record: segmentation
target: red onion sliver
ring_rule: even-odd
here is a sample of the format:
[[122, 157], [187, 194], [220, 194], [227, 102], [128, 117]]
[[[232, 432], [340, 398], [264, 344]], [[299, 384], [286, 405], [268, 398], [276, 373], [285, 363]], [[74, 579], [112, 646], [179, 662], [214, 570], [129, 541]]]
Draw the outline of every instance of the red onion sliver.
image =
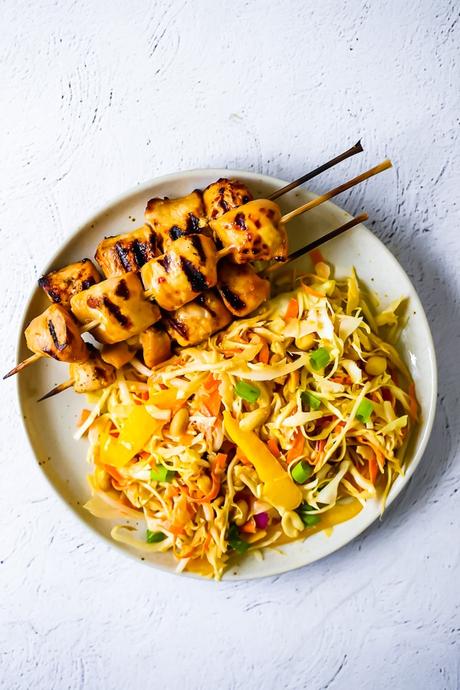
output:
[[265, 529], [268, 525], [269, 521], [269, 517], [267, 512], [261, 512], [261, 513], [254, 515], [254, 519], [258, 529]]

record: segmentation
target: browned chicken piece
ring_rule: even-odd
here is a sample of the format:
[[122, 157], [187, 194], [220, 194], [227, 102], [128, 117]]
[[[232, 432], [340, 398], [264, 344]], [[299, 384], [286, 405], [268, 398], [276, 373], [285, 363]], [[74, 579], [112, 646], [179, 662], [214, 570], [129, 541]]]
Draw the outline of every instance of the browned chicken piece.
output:
[[200, 232], [200, 228], [207, 225], [201, 191], [195, 190], [189, 195], [175, 199], [163, 198], [154, 198], [149, 200], [145, 213], [145, 221], [155, 232], [159, 249], [164, 252], [170, 247], [171, 243], [177, 240], [181, 236]]
[[38, 281], [39, 286], [44, 290], [51, 302], [59, 303], [66, 308], [70, 308], [70, 300], [73, 295], [92, 286], [100, 281], [101, 277], [96, 268], [90, 259], [86, 258], [78, 262], [73, 263], [60, 269], [51, 272], [41, 277]]
[[230, 180], [225, 178], [221, 178], [208, 186], [203, 192], [203, 199], [205, 210], [208, 220], [214, 220], [230, 210], [247, 203], [253, 199], [251, 192], [243, 183], [237, 180]]
[[86, 362], [78, 364], [70, 364], [70, 377], [73, 381], [73, 388], [78, 393], [86, 393], [95, 391], [107, 387], [115, 381], [116, 377], [116, 370], [112, 365], [103, 361], [97, 349], [89, 344], [88, 346], [90, 351], [89, 358]]
[[281, 221], [281, 213], [277, 204], [269, 200], [263, 199], [259, 199], [248, 202], [245, 206], [231, 210], [215, 220], [210, 221], [210, 226], [218, 240], [224, 248], [233, 248], [232, 257], [235, 263], [242, 264], [257, 260], [266, 260], [285, 261], [287, 257], [288, 244], [286, 231]]
[[76, 295], [71, 300], [71, 308], [73, 313], [82, 323], [86, 324], [94, 320], [98, 320], [99, 324], [92, 332], [97, 339], [103, 343], [112, 344], [123, 341], [143, 331], [157, 321], [161, 315], [158, 306], [145, 298], [141, 281], [137, 273], [131, 272], [120, 276], [116, 276], [103, 281], [87, 290]]
[[240, 265], [235, 264], [228, 260], [224, 260], [219, 264], [218, 277], [218, 283], [217, 287], [227, 309], [236, 316], [241, 317], [246, 316], [257, 308], [268, 299], [270, 292], [270, 282], [260, 277], [249, 264]]
[[88, 347], [81, 337], [78, 324], [72, 315], [61, 304], [52, 304], [41, 314], [32, 320], [25, 330], [25, 335], [27, 346], [32, 352], [64, 362], [71, 363], [83, 363], [88, 359], [89, 355]]
[[144, 264], [155, 256], [156, 250], [155, 234], [147, 224], [131, 232], [105, 238], [99, 244], [96, 251], [95, 258], [102, 270], [106, 278], [121, 275], [125, 273], [139, 271]]
[[170, 314], [164, 319], [169, 334], [180, 346], [188, 346], [197, 344], [206, 339], [214, 333], [228, 325], [232, 321], [232, 316], [218, 295], [213, 289], [203, 293], [193, 301]]
[[110, 345], [104, 345], [101, 351], [101, 357], [105, 363], [112, 365], [117, 370], [132, 360], [136, 353], [136, 348], [130, 348], [126, 341]]
[[143, 349], [143, 355], [144, 361], [147, 367], [152, 368], [158, 364], [165, 361], [171, 357], [171, 339], [167, 333], [156, 326], [152, 326], [142, 333], [140, 335], [140, 342]]
[[141, 268], [141, 275], [145, 289], [149, 296], [153, 297], [162, 308], [171, 311], [179, 308], [192, 300], [200, 293], [216, 285], [217, 279], [217, 254], [215, 245], [212, 239], [204, 235], [194, 234], [193, 235], [181, 237], [173, 243], [165, 254], [150, 261]]

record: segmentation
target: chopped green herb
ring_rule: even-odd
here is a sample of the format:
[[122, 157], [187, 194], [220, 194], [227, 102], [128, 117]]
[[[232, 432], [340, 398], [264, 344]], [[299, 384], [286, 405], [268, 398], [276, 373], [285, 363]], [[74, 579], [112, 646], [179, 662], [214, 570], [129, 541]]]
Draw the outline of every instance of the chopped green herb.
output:
[[173, 479], [176, 473], [175, 471], [169, 470], [163, 465], [157, 465], [151, 469], [150, 478], [155, 481], [160, 482], [166, 482], [170, 483]]
[[300, 461], [295, 465], [291, 471], [291, 475], [295, 482], [299, 484], [304, 484], [311, 475], [313, 471], [312, 467], [306, 462]]
[[258, 387], [244, 381], [238, 381], [234, 388], [236, 394], [245, 400], [250, 403], [255, 403], [258, 399], [261, 393], [260, 389]]
[[315, 509], [311, 507], [308, 503], [304, 502], [297, 508], [296, 512], [301, 518], [303, 522], [306, 527], [312, 527], [320, 522], [320, 515], [315, 514]]
[[232, 523], [229, 528], [228, 535], [228, 542], [230, 547], [238, 553], [242, 555], [246, 552], [250, 545], [245, 541], [241, 539], [239, 530], [236, 524]]
[[147, 529], [146, 534], [146, 539], [147, 543], [158, 543], [166, 539], [166, 535], [162, 532], [159, 531], [155, 532]]
[[311, 410], [317, 411], [321, 406], [321, 400], [309, 391], [305, 391], [301, 393], [301, 401]]
[[328, 349], [321, 347], [314, 351], [313, 351], [310, 357], [310, 363], [312, 367], [316, 372], [322, 369], [329, 363], [330, 359], [330, 355]]
[[360, 421], [365, 424], [369, 421], [372, 414], [374, 408], [372, 402], [366, 398], [363, 398], [358, 407], [356, 414], [356, 418]]

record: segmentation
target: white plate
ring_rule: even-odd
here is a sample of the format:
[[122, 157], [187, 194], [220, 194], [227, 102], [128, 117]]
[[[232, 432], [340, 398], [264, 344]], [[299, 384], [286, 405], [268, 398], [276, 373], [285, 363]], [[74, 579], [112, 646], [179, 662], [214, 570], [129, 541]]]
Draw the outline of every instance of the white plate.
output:
[[[397, 497], [419, 464], [430, 434], [434, 417], [437, 385], [435, 354], [431, 335], [424, 311], [413, 286], [398, 262], [379, 240], [361, 224], [322, 248], [323, 256], [334, 264], [337, 275], [348, 275], [354, 265], [359, 277], [375, 290], [384, 304], [401, 295], [410, 297], [409, 320], [402, 337], [401, 348], [415, 382], [423, 421], [413, 436], [406, 475], [397, 479], [390, 493], [389, 504]], [[18, 392], [26, 430], [33, 450], [42, 470], [58, 493], [79, 518], [118, 549], [141, 559], [139, 553], [112, 541], [109, 535], [112, 523], [95, 518], [81, 507], [90, 496], [87, 482], [86, 441], [73, 441], [76, 420], [86, 400], [71, 390], [42, 403], [36, 404], [36, 398], [67, 377], [67, 368], [51, 360], [42, 360], [18, 376]], [[182, 196], [221, 177], [235, 177], [247, 182], [255, 196], [264, 196], [287, 183], [282, 180], [247, 172], [211, 169], [183, 172], [158, 178], [122, 195], [76, 231], [43, 272], [60, 267], [70, 262], [94, 255], [96, 246], [103, 236], [122, 233], [141, 225], [146, 201], [153, 196]], [[379, 517], [379, 507], [376, 502], [368, 502], [365, 508], [353, 519], [334, 528], [331, 536], [319, 533], [307, 539], [284, 546], [281, 553], [267, 549], [263, 562], [249, 556], [225, 575], [226, 579], [246, 579], [278, 574], [313, 562], [331, 553], [349, 542]], [[289, 224], [290, 251], [297, 248], [345, 222], [351, 216], [329, 201]], [[42, 291], [36, 288], [31, 297], [21, 329], [49, 304]], [[290, 210], [314, 197], [304, 190], [296, 190], [278, 200], [283, 211]], [[150, 556], [145, 554], [143, 563], [174, 572], [175, 562], [170, 554], [157, 554]], [[29, 354], [21, 334], [18, 350], [18, 362]], [[298, 267], [309, 268], [309, 258], [298, 260]]]

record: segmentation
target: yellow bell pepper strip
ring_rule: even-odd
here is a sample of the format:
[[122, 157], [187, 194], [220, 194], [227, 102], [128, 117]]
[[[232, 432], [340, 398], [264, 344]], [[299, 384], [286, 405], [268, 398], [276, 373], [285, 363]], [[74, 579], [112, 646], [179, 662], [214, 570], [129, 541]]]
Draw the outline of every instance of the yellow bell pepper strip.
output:
[[265, 443], [252, 431], [245, 431], [240, 428], [238, 423], [229, 412], [224, 411], [224, 427], [228, 436], [241, 452], [254, 466], [260, 479], [264, 485], [263, 497], [278, 509], [289, 510], [295, 509], [302, 502], [302, 494], [299, 488], [270, 451]]
[[160, 429], [164, 421], [154, 419], [147, 411], [143, 405], [135, 407], [125, 420], [121, 428], [119, 436], [116, 439], [107, 434], [102, 440], [100, 448], [100, 462], [115, 467], [121, 467], [125, 465], [136, 455], [140, 452], [153, 434]]

